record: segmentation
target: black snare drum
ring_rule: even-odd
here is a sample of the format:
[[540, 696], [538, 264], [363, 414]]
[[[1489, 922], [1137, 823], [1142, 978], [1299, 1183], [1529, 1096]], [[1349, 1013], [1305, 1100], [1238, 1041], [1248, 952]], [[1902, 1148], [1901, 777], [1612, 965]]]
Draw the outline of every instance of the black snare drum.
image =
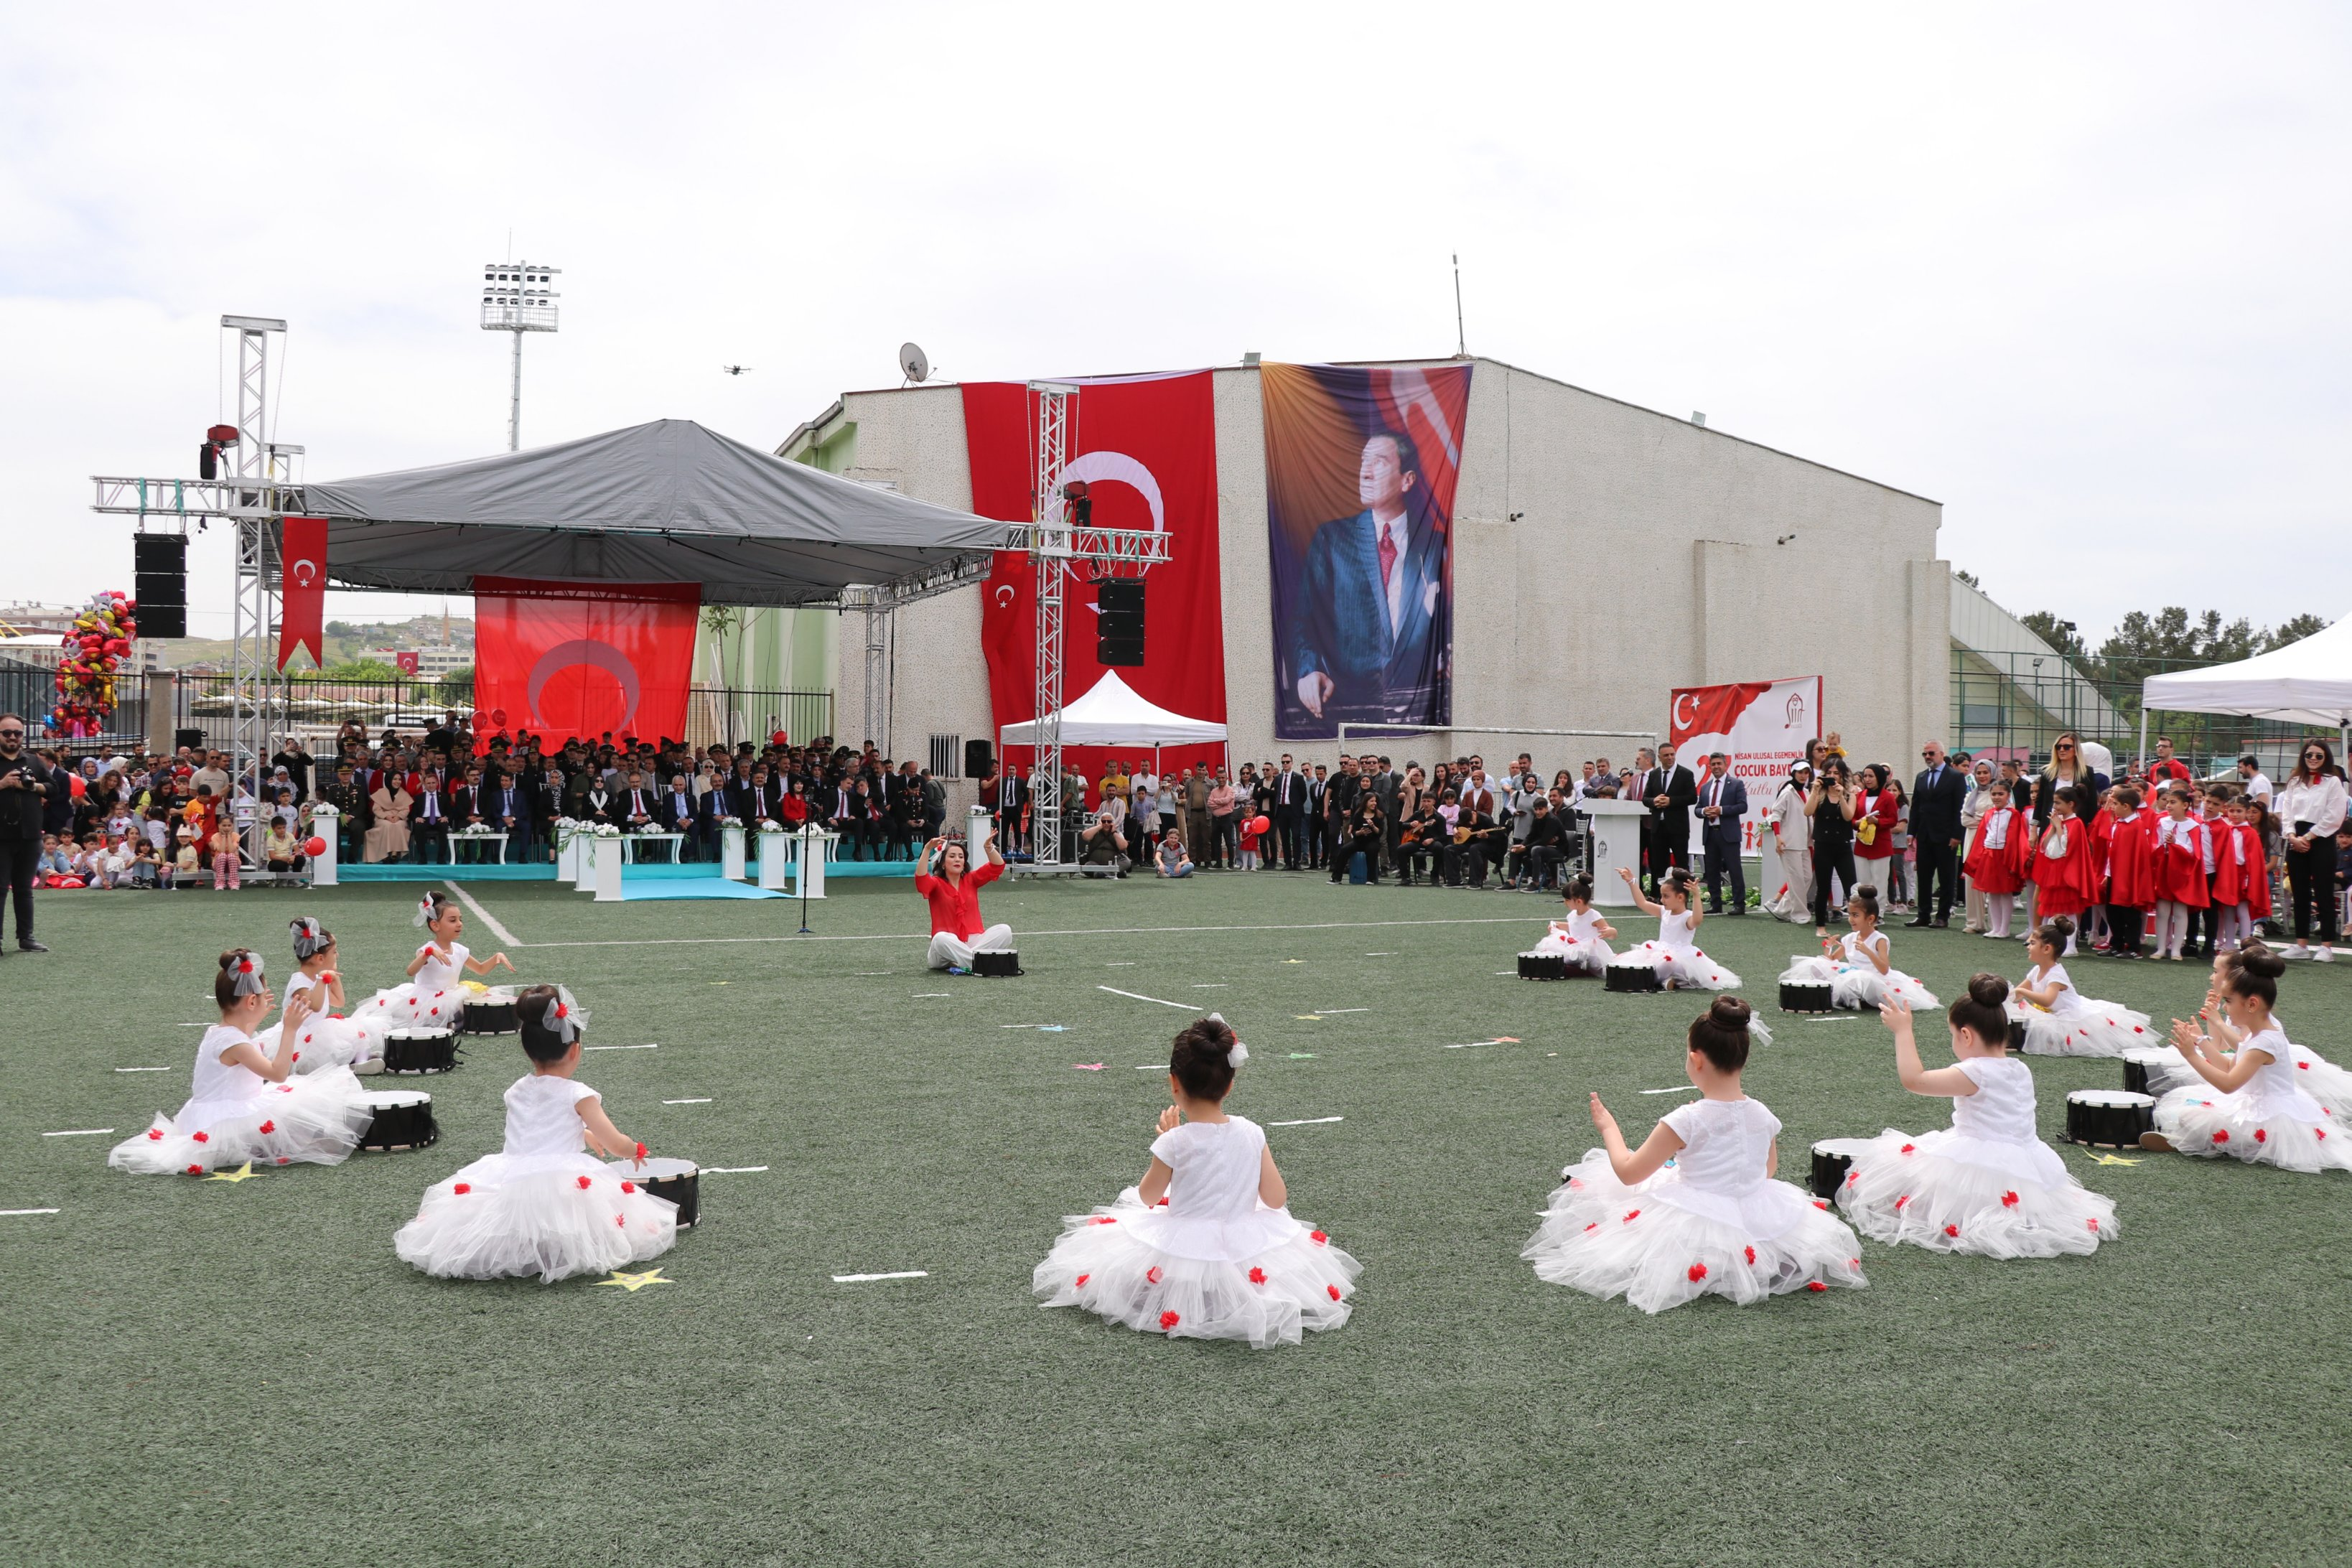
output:
[[2011, 1018], [2008, 1024], [2008, 1048], [2014, 1053], [2023, 1053], [2026, 1042], [2027, 1027], [2024, 1019]]
[[469, 1035], [505, 1035], [519, 1033], [516, 1001], [511, 997], [501, 998], [495, 995], [469, 996], [463, 1008], [463, 1032]]
[[1022, 975], [1024, 972], [1020, 966], [1017, 952], [1010, 950], [984, 950], [974, 952], [971, 968], [974, 974], [992, 977], [1011, 977]]
[[2124, 1091], [2130, 1093], [2153, 1096], [2158, 1092], [2151, 1085], [2151, 1073], [2170, 1068], [2172, 1053], [2166, 1048], [2135, 1047], [2122, 1053]]
[[385, 1037], [383, 1058], [385, 1072], [396, 1074], [428, 1074], [452, 1071], [457, 1064], [456, 1033], [449, 1028], [400, 1028], [390, 1031]]
[[1815, 1198], [1833, 1201], [1838, 1192], [1846, 1182], [1852, 1160], [1871, 1146], [1871, 1139], [1835, 1139], [1818, 1142], [1811, 1145], [1811, 1167], [1809, 1186]]
[[1529, 952], [1517, 954], [1517, 975], [1524, 980], [1556, 981], [1569, 978], [1565, 955]]
[[1783, 982], [1779, 986], [1780, 1006], [1782, 1011], [1803, 1014], [1818, 1014], [1832, 1011], [1832, 984], [1828, 982]]
[[429, 1094], [419, 1091], [373, 1091], [361, 1096], [361, 1103], [370, 1108], [373, 1118], [358, 1142], [362, 1150], [386, 1152], [425, 1149], [438, 1142], [438, 1131]]
[[2154, 1130], [2155, 1099], [2146, 1093], [2087, 1089], [2070, 1092], [2066, 1105], [2066, 1140], [2076, 1143], [2105, 1147], [2137, 1148], [2141, 1135]]
[[648, 1194], [672, 1202], [677, 1206], [677, 1224], [679, 1229], [690, 1228], [698, 1222], [698, 1167], [694, 1162], [675, 1158], [649, 1158], [634, 1170], [625, 1163], [617, 1167], [625, 1179], [635, 1181]]
[[1604, 969], [1604, 988], [1611, 992], [1633, 993], [1658, 993], [1664, 990], [1664, 981], [1654, 968], [1640, 964], [1612, 963]]

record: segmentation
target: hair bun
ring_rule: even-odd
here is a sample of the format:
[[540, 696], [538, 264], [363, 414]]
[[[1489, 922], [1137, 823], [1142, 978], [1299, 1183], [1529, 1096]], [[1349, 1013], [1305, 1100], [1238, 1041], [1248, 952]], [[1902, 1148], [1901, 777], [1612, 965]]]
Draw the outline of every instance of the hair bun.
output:
[[1968, 984], [1969, 994], [1973, 1001], [1984, 1006], [1998, 1008], [2004, 1005], [2010, 994], [2010, 984], [2000, 975], [1979, 972], [1971, 977]]
[[1744, 1029], [1748, 1028], [1753, 1010], [1745, 1000], [1735, 994], [1720, 994], [1711, 1003], [1709, 1017], [1717, 1026], [1731, 1029]]
[[2282, 957], [2265, 945], [2250, 944], [2240, 952], [2239, 965], [2245, 973], [2275, 981], [2285, 973], [2285, 965]]

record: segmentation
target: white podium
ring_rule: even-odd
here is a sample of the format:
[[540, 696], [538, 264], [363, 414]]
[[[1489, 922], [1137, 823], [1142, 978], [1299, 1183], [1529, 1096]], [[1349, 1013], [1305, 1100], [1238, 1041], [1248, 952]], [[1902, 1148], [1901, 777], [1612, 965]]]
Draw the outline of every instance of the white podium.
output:
[[1648, 808], [1638, 801], [1590, 797], [1579, 804], [1578, 809], [1586, 815], [1593, 847], [1593, 901], [1596, 906], [1632, 907], [1634, 900], [1619, 873], [1622, 868], [1640, 874], [1640, 838], [1642, 823], [1648, 816]]
[[738, 882], [746, 879], [745, 827], [740, 824], [722, 826], [720, 837], [721, 852], [721, 877]]
[[968, 858], [975, 868], [982, 857], [982, 845], [996, 831], [994, 812], [976, 805], [968, 809], [966, 840], [968, 847]]
[[586, 837], [585, 831], [576, 826], [568, 829], [560, 825], [556, 828], [559, 839], [556, 859], [557, 876], [560, 880], [575, 885], [581, 880], [583, 852]]
[[796, 839], [798, 851], [794, 866], [797, 885], [792, 889], [794, 896], [815, 900], [824, 899], [824, 868], [839, 836], [830, 832], [805, 830], [793, 837]]
[[763, 831], [756, 833], [756, 886], [762, 889], [782, 890], [786, 886], [795, 836], [780, 830]]
[[322, 839], [326, 847], [323, 854], [310, 858], [309, 868], [313, 887], [330, 887], [338, 885], [340, 814], [333, 806], [322, 805], [314, 809], [310, 817], [310, 836]]
[[617, 837], [592, 837], [587, 838], [587, 875], [593, 890], [594, 901], [623, 901], [622, 883], [625, 855], [623, 840]]

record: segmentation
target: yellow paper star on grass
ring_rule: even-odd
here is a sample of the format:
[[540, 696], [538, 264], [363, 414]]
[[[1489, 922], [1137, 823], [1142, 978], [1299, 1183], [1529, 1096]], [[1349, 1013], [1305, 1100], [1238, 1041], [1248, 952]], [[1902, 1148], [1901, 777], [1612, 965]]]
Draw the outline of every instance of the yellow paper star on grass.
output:
[[2111, 1166], [2136, 1166], [2142, 1161], [2103, 1152], [2090, 1152], [2089, 1155], [2097, 1164]]
[[649, 1285], [677, 1283], [663, 1277], [661, 1267], [639, 1274], [615, 1269], [611, 1278], [596, 1282], [601, 1285], [618, 1286], [633, 1294]]
[[210, 1181], [237, 1183], [250, 1178], [254, 1173], [251, 1162], [247, 1161], [234, 1172], [221, 1172], [209, 1174], [205, 1179]]

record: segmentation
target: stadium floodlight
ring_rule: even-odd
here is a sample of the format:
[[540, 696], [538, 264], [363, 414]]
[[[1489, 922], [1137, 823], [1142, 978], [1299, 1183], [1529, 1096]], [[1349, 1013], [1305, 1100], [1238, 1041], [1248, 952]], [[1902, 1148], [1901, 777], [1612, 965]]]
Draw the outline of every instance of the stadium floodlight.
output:
[[509, 451], [520, 449], [520, 401], [522, 336], [529, 331], [557, 331], [559, 324], [558, 295], [550, 285], [562, 269], [541, 263], [509, 261], [485, 264], [480, 323], [482, 329], [513, 333], [509, 435]]

